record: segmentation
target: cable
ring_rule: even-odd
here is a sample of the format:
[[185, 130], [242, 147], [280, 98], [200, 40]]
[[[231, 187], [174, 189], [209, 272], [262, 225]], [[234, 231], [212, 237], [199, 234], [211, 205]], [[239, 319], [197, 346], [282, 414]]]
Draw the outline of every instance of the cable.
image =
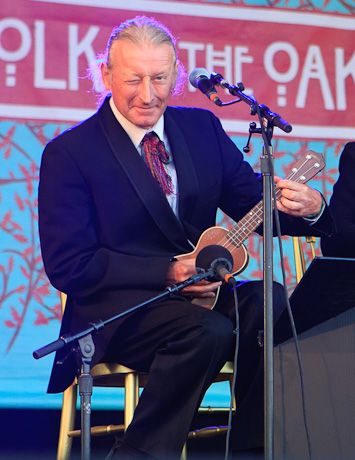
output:
[[234, 294], [235, 312], [236, 328], [235, 326], [234, 332], [236, 336], [235, 351], [234, 358], [233, 377], [232, 381], [231, 396], [230, 405], [228, 419], [228, 428], [226, 436], [225, 451], [225, 460], [228, 460], [229, 454], [230, 438], [232, 422], [233, 408], [233, 403], [235, 399], [235, 390], [237, 374], [237, 363], [239, 348], [239, 314], [238, 305], [237, 290], [235, 285], [232, 290]]
[[[309, 456], [310, 460], [312, 459], [312, 448], [308, 424], [307, 410], [306, 401], [304, 379], [303, 365], [302, 363], [297, 332], [288, 296], [283, 252], [281, 236], [279, 216], [278, 211], [275, 205], [275, 218], [277, 230], [277, 234], [279, 246], [280, 257], [282, 273], [284, 294], [285, 294], [286, 306], [288, 313], [293, 336], [296, 350], [296, 354], [299, 368], [301, 385], [302, 403], [303, 416], [308, 448]], [[273, 194], [274, 202], [276, 202], [275, 189], [273, 189]]]

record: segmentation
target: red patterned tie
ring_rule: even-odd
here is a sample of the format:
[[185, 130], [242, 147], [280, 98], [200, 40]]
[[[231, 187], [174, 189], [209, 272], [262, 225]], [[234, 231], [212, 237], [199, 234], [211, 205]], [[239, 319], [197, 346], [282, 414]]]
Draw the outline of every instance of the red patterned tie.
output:
[[145, 135], [141, 143], [142, 147], [142, 157], [149, 168], [154, 178], [155, 178], [166, 195], [173, 193], [173, 187], [172, 180], [166, 169], [165, 165], [171, 162], [171, 157], [165, 148], [164, 142], [159, 139], [155, 132], [151, 132]]

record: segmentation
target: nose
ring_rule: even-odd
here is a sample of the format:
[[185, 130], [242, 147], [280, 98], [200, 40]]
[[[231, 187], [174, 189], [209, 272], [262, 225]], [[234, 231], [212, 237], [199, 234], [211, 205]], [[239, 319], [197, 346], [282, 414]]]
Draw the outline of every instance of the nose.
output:
[[139, 96], [140, 98], [144, 104], [149, 104], [152, 102], [153, 96], [153, 91], [151, 80], [149, 76], [145, 76], [142, 80], [140, 85], [139, 92]]

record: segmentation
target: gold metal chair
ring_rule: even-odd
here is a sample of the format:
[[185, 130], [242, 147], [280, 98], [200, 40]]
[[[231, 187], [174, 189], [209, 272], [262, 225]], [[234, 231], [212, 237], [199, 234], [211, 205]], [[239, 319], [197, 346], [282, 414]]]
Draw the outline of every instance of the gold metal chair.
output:
[[[124, 424], [120, 425], [114, 425], [91, 427], [91, 436], [114, 435], [125, 430], [132, 420], [139, 397], [139, 389], [144, 387], [148, 376], [137, 372], [120, 364], [112, 363], [99, 363], [92, 368], [91, 372], [94, 387], [109, 387], [124, 388], [125, 395], [124, 402]], [[57, 460], [69, 460], [73, 438], [81, 436], [81, 430], [74, 430], [74, 426], [77, 403], [78, 384], [75, 379], [72, 385], [65, 390], [63, 394], [63, 398], [57, 454]], [[209, 427], [193, 431], [189, 433], [188, 439], [214, 436], [227, 432], [227, 427]], [[233, 376], [233, 362], [227, 362], [214, 382], [228, 381], [232, 390]], [[228, 412], [229, 407], [200, 407], [199, 412], [210, 414], [224, 412]], [[62, 313], [64, 313], [66, 298], [65, 293], [60, 293], [62, 309]], [[185, 444], [181, 459], [186, 459], [186, 446]]]
[[[295, 260], [296, 276], [296, 280], [298, 284], [304, 274], [306, 270], [307, 266], [307, 262], [304, 249], [304, 245], [302, 241], [302, 237], [298, 236], [299, 237], [293, 237], [293, 243]], [[316, 244], [317, 238], [313, 236], [305, 236], [305, 241], [310, 245], [311, 251], [311, 260], [316, 256]]]
[[[134, 411], [138, 402], [139, 394], [139, 388], [144, 386], [147, 378], [147, 374], [142, 374], [135, 371], [122, 365], [114, 363], [99, 363], [92, 368], [91, 373], [93, 377], [93, 387], [111, 387], [124, 388], [125, 395], [124, 408], [124, 425], [113, 425], [94, 427], [91, 428], [91, 436], [98, 436], [108, 434], [114, 434], [124, 431], [130, 423], [133, 417]], [[57, 453], [57, 460], [69, 460], [72, 444], [73, 437], [80, 437], [81, 433], [80, 430], [74, 430], [74, 426], [77, 402], [78, 385], [76, 379], [72, 385], [65, 390], [63, 394], [63, 402], [62, 406], [59, 437]], [[66, 294], [60, 293], [62, 309], [62, 313], [64, 312], [66, 300]]]

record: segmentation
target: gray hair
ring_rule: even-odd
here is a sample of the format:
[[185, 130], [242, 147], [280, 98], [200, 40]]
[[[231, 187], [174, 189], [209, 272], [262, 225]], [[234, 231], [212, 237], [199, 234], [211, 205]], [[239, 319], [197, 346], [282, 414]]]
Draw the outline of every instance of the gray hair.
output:
[[185, 68], [181, 62], [177, 57], [176, 39], [165, 25], [158, 21], [153, 17], [149, 18], [145, 16], [136, 16], [135, 18], [125, 21], [118, 26], [114, 28], [109, 38], [105, 51], [98, 54], [95, 61], [89, 66], [87, 74], [94, 84], [93, 89], [98, 93], [98, 99], [97, 106], [101, 105], [103, 101], [111, 92], [105, 88], [102, 80], [101, 71], [101, 64], [106, 64], [108, 68], [112, 68], [111, 53], [112, 44], [119, 40], [130, 42], [139, 45], [145, 43], [149, 43], [158, 46], [164, 44], [172, 46], [174, 53], [175, 61], [178, 65], [177, 76], [175, 87], [172, 93], [173, 96], [181, 95], [187, 80], [187, 74]]

